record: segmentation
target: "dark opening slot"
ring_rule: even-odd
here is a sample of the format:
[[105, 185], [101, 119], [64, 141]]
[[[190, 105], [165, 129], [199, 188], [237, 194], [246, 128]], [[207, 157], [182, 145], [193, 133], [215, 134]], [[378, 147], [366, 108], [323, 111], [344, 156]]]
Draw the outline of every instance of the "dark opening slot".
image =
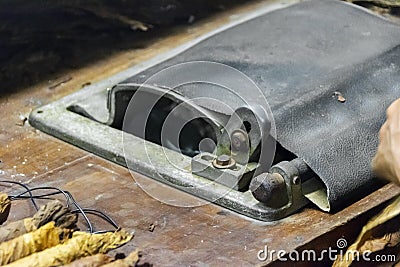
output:
[[[179, 114], [171, 113], [171, 112], [177, 104], [166, 98], [161, 98], [151, 111], [148, 117], [145, 130], [145, 136], [142, 136], [141, 129], [134, 127], [128, 127], [133, 130], [128, 132], [134, 135], [143, 138], [148, 141], [161, 145], [165, 147], [182, 153], [188, 156], [192, 157], [200, 153], [199, 145], [202, 140], [208, 138], [214, 140], [216, 143], [216, 135], [212, 127], [205, 119], [199, 118], [193, 119], [189, 121], [185, 118], [184, 114]], [[146, 111], [139, 114], [135, 114], [132, 118], [131, 123], [135, 124], [144, 120], [147, 113]], [[173, 118], [167, 120], [173, 124], [165, 125], [164, 123], [168, 116], [173, 116]], [[123, 130], [127, 129], [125, 126]]]
[[126, 92], [117, 92], [122, 95], [116, 95], [117, 103], [115, 110], [115, 116], [112, 125], [112, 127], [129, 133], [146, 140], [181, 153], [188, 156], [192, 157], [200, 153], [200, 142], [205, 139], [210, 142], [202, 142], [201, 149], [202, 152], [213, 152], [217, 138], [215, 130], [211, 125], [206, 118], [196, 118], [190, 109], [189, 105], [179, 103], [167, 97], [155, 95], [149, 92], [143, 92], [139, 97], [139, 100], [135, 100], [136, 106], [128, 106], [129, 102], [133, 95]]
[[[209, 119], [202, 117], [197, 117], [193, 115], [197, 112], [188, 104], [183, 104], [166, 96], [160, 96], [149, 91], [140, 91], [140, 94], [135, 93], [137, 88], [125, 87], [119, 85], [119, 90], [114, 90], [114, 100], [109, 99], [108, 108], [112, 110], [110, 100], [115, 102], [113, 109], [114, 113], [114, 117], [110, 123], [110, 127], [121, 130], [151, 142], [183, 154], [190, 157], [194, 157], [201, 152], [214, 152], [217, 142], [217, 134], [215, 129]], [[284, 148], [276, 141], [276, 149], [274, 157], [273, 164], [283, 161], [289, 161], [296, 158], [294, 154]], [[93, 120], [93, 117], [78, 106], [72, 106], [67, 109]], [[258, 162], [260, 154], [260, 145], [250, 158], [250, 162]], [[245, 120], [244, 125], [246, 130], [250, 133], [251, 125]], [[134, 95], [136, 99], [134, 105], [129, 104]], [[168, 117], [168, 125], [165, 124]], [[127, 118], [124, 116], [128, 114]]]

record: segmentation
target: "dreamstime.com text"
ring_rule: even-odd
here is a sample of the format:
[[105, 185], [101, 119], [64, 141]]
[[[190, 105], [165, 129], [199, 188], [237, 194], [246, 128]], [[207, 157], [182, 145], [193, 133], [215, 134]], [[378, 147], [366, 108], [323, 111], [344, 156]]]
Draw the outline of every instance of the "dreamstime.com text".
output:
[[258, 260], [263, 261], [270, 261], [277, 260], [282, 261], [307, 262], [305, 261], [314, 262], [319, 262], [329, 260], [334, 261], [338, 258], [344, 260], [362, 261], [371, 262], [396, 262], [396, 255], [392, 254], [383, 255], [381, 254], [374, 254], [370, 251], [361, 252], [354, 250], [350, 250], [344, 251], [343, 249], [347, 246], [347, 242], [344, 238], [339, 238], [336, 243], [337, 247], [335, 248], [330, 247], [326, 249], [319, 251], [309, 249], [303, 250], [300, 252], [296, 250], [289, 251], [281, 250], [277, 250], [271, 249], [266, 245], [263, 249], [258, 251], [257, 256]]

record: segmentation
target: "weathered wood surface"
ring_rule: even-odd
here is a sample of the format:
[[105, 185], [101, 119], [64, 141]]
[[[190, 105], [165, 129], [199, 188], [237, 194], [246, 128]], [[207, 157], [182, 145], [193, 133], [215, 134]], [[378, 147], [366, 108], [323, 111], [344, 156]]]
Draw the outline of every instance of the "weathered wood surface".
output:
[[[311, 206], [288, 218], [273, 224], [261, 223], [241, 217], [236, 214], [211, 204], [195, 208], [183, 208], [166, 205], [150, 197], [137, 186], [129, 172], [125, 169], [38, 131], [23, 122], [23, 116], [27, 116], [31, 109], [59, 98], [79, 89], [84, 84], [97, 81], [196, 37], [229, 21], [231, 16], [257, 8], [260, 3], [254, 3], [227, 10], [189, 27], [182, 27], [161, 38], [155, 38], [140, 49], [130, 49], [111, 55], [82, 67], [55, 74], [50, 81], [43, 81], [26, 88], [14, 91], [0, 97], [0, 179], [9, 179], [26, 183], [32, 186], [45, 185], [56, 186], [70, 191], [83, 206], [96, 208], [104, 211], [113, 217], [121, 226], [135, 231], [135, 237], [129, 244], [119, 249], [118, 252], [129, 252], [138, 247], [144, 252], [144, 260], [158, 266], [225, 266], [243, 266], [259, 264], [256, 253], [266, 245], [273, 250], [284, 249], [288, 251], [301, 248], [320, 248], [335, 247], [337, 238], [344, 237], [349, 243], [355, 238], [365, 221], [378, 210], [380, 205], [400, 193], [400, 189], [392, 185], [388, 185], [338, 213], [332, 214], [324, 213]], [[31, 215], [34, 209], [25, 201], [14, 202], [9, 220], [16, 220]], [[186, 197], [185, 193], [174, 191], [174, 198]], [[152, 233], [148, 229], [151, 224], [156, 225]]]

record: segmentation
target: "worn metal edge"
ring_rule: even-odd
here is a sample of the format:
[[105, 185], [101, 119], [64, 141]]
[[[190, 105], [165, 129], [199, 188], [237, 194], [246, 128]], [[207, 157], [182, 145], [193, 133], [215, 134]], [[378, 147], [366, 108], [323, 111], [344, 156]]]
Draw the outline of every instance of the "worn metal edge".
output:
[[[42, 131], [109, 160], [122, 166], [127, 167], [127, 160], [134, 171], [150, 177], [160, 182], [168, 184], [186, 192], [192, 194], [233, 211], [254, 219], [268, 222], [280, 219], [296, 211], [296, 209], [276, 210], [264, 206], [254, 199], [250, 192], [241, 192], [233, 190], [227, 190], [227, 187], [202, 177], [178, 170], [166, 163], [166, 156], [158, 156], [158, 153], [152, 153], [151, 163], [145, 158], [146, 152], [143, 148], [143, 142], [146, 142], [146, 149], [157, 151], [162, 147], [129, 134], [129, 141], [136, 151], [134, 155], [124, 156], [122, 137], [122, 132], [91, 120], [82, 116], [66, 110], [61, 106], [48, 105], [32, 112], [29, 117], [30, 124], [34, 127]], [[168, 154], [168, 158], [182, 158], [182, 155], [176, 152], [162, 148]], [[189, 167], [190, 165], [190, 158], [185, 156], [184, 160]], [[110, 139], [109, 136], [114, 136], [116, 139]], [[303, 205], [308, 204], [305, 201]]]

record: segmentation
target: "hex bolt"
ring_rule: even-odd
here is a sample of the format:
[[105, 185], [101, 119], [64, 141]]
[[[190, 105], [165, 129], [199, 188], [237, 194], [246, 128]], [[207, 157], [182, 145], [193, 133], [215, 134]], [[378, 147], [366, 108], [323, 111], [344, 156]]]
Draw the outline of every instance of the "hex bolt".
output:
[[231, 141], [232, 149], [236, 151], [240, 151], [246, 149], [248, 145], [248, 135], [243, 130], [239, 130], [239, 129], [233, 132], [231, 136]]
[[288, 203], [288, 197], [285, 180], [280, 174], [276, 173], [263, 173], [253, 178], [250, 184], [250, 190], [255, 198], [259, 201], [268, 206], [272, 208], [278, 208], [283, 206]]
[[236, 164], [235, 160], [230, 157], [229, 155], [223, 154], [221, 155], [219, 155], [213, 162], [213, 166], [216, 168], [221, 169], [225, 169], [232, 168], [236, 166]]
[[231, 159], [230, 156], [229, 156], [225, 154], [218, 156], [216, 160], [216, 162], [218, 165], [225, 166], [229, 165]]

